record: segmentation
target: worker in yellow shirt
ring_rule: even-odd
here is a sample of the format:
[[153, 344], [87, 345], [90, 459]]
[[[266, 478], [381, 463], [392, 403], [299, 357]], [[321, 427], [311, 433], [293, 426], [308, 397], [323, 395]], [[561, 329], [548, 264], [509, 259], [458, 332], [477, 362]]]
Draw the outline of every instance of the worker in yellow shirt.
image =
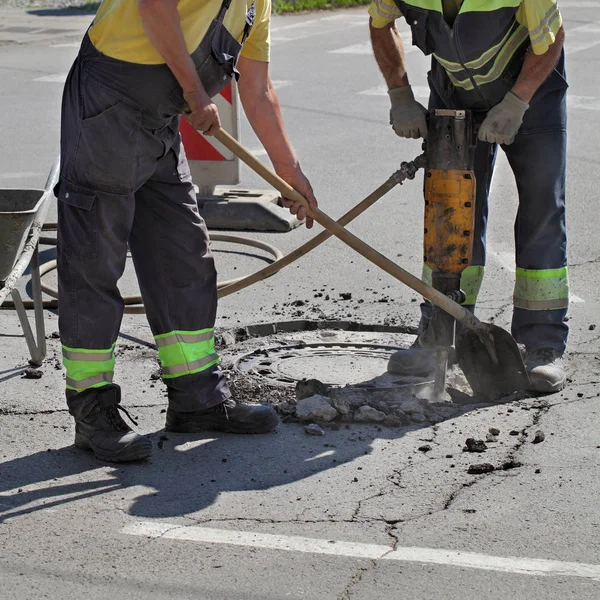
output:
[[[485, 262], [485, 237], [488, 212], [487, 201], [498, 145], [505, 152], [515, 177], [519, 196], [519, 207], [515, 224], [516, 279], [513, 300], [512, 334], [524, 346], [532, 390], [544, 393], [563, 389], [566, 379], [563, 357], [569, 330], [565, 322], [569, 299], [566, 248], [565, 206], [566, 138], [566, 83], [564, 65], [562, 17], [554, 0], [496, 0], [492, 2], [477, 0], [373, 0], [369, 8], [371, 37], [375, 57], [389, 89], [391, 104], [390, 122], [397, 135], [407, 138], [425, 138], [427, 134], [427, 109], [415, 99], [407, 73], [402, 38], [395, 26], [395, 19], [404, 17], [412, 32], [412, 43], [432, 58], [428, 81], [430, 89], [429, 109], [465, 109], [473, 111], [478, 130], [478, 142], [475, 151], [475, 171], [477, 188], [473, 262], [462, 274], [461, 285], [467, 296], [466, 305], [473, 307], [481, 284]], [[387, 369], [396, 374], [425, 375], [435, 367], [434, 350], [420, 346], [420, 335], [413, 347], [393, 353]], [[432, 306], [423, 303], [420, 333], [427, 328]], [[424, 267], [424, 280], [431, 280], [431, 271]]]
[[[75, 445], [105, 460], [120, 462], [146, 458], [151, 452], [150, 440], [133, 432], [120, 415], [120, 389], [113, 381], [114, 349], [123, 313], [123, 300], [116, 285], [124, 270], [129, 245], [168, 391], [167, 431], [194, 432], [210, 429], [240, 433], [261, 433], [273, 430], [279, 421], [271, 406], [236, 404], [231, 398], [215, 350], [213, 330], [217, 304], [216, 272], [205, 225], [199, 214], [193, 186], [179, 131], [180, 114], [207, 136], [220, 127], [218, 111], [211, 99], [235, 77], [239, 79], [239, 94], [248, 119], [279, 175], [317, 206], [316, 199], [285, 132], [277, 99], [269, 77], [271, 0], [103, 0], [65, 83], [62, 111], [60, 179], [56, 189], [58, 201], [58, 267], [60, 315], [59, 326], [66, 370], [67, 404], [76, 424]], [[307, 213], [299, 204], [284, 200], [292, 213], [303, 219]]]

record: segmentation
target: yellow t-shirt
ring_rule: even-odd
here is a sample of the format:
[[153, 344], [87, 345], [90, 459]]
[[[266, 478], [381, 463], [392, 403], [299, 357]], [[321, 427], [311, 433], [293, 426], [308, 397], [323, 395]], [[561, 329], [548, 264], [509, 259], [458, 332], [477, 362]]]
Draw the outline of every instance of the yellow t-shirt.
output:
[[[544, 54], [555, 40], [556, 35], [562, 24], [562, 18], [556, 0], [522, 0], [516, 14], [517, 21], [528, 28], [532, 48], [534, 53], [538, 55]], [[393, 0], [373, 0], [368, 10], [375, 28], [383, 27], [401, 16], [401, 12]], [[456, 0], [441, 0], [439, 10], [444, 12], [445, 16], [455, 10]], [[460, 4], [468, 3], [462, 10], [469, 10], [470, 0], [462, 0]]]
[[[145, 34], [138, 8], [138, 0], [103, 0], [98, 10], [89, 33], [91, 41], [100, 52], [116, 59], [141, 64], [164, 64], [163, 59]], [[196, 49], [205, 35], [212, 21], [218, 14], [223, 0], [180, 0], [177, 7], [186, 44], [190, 54]], [[268, 62], [270, 53], [270, 36], [271, 0], [255, 0], [256, 14], [254, 24], [241, 52], [242, 56], [259, 61]], [[224, 25], [235, 38], [241, 41], [244, 28], [247, 9], [251, 6], [253, 0], [232, 0], [224, 19]]]

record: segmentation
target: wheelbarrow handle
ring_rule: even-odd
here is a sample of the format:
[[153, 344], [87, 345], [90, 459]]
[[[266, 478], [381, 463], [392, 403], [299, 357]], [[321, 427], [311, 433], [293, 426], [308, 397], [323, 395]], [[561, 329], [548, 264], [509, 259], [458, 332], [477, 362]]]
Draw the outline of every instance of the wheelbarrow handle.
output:
[[305, 198], [269, 168], [257, 159], [227, 132], [220, 128], [215, 134], [215, 138], [247, 165], [282, 194], [286, 198], [301, 203], [311, 217], [326, 229], [368, 260], [424, 297], [450, 314], [458, 321], [472, 329], [480, 329], [485, 325], [465, 308], [405, 270], [383, 255], [341, 226], [337, 222], [317, 208], [313, 210]]

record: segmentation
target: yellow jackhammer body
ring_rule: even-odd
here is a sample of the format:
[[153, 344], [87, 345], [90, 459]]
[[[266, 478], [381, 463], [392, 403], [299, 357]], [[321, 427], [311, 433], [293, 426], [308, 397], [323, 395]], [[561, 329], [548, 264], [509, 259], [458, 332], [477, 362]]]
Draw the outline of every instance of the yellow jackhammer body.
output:
[[[425, 204], [424, 227], [424, 277], [426, 281], [431, 274], [431, 283], [434, 288], [461, 304], [465, 303], [466, 295], [461, 289], [461, 274], [472, 262], [476, 191], [474, 168], [474, 156], [475, 138], [471, 116], [468, 111], [448, 110], [435, 110], [430, 113], [426, 146], [428, 166], [425, 176], [424, 192]], [[421, 345], [436, 349], [436, 365], [434, 389], [434, 399], [441, 400], [445, 396], [446, 373], [450, 348], [455, 344], [455, 319], [446, 312], [434, 305], [429, 323], [421, 337]]]

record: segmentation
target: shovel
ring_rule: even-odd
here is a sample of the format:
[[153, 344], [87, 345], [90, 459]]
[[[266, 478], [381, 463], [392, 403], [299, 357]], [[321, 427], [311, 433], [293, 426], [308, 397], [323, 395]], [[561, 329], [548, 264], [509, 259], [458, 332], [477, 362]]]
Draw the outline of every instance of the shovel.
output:
[[490, 395], [509, 393], [526, 389], [529, 385], [529, 378], [518, 347], [513, 337], [503, 329], [495, 325], [481, 321], [465, 308], [399, 266], [355, 236], [319, 209], [312, 210], [304, 197], [265, 165], [258, 160], [236, 140], [221, 128], [216, 133], [214, 137], [286, 198], [301, 203], [313, 219], [365, 258], [448, 313], [465, 327], [457, 339], [456, 350], [459, 364], [475, 394]]

